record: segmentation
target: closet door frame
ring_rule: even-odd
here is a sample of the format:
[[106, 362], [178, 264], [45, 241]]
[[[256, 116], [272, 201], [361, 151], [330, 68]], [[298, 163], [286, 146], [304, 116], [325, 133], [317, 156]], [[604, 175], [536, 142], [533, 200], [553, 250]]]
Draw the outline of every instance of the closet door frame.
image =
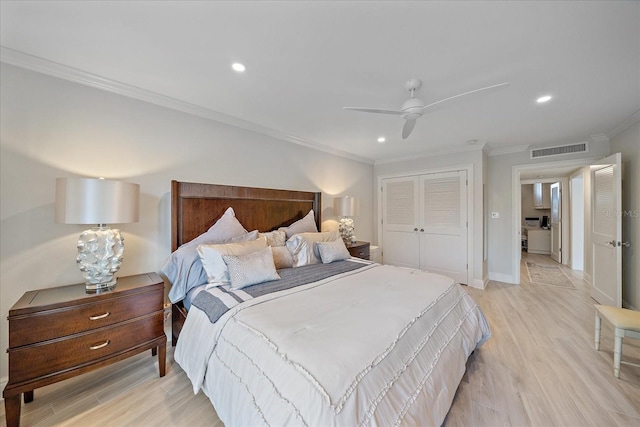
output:
[[[377, 186], [378, 202], [377, 212], [378, 212], [377, 226], [378, 232], [378, 244], [382, 250], [382, 260], [384, 264], [384, 245], [382, 224], [383, 216], [383, 207], [384, 197], [382, 194], [383, 180], [388, 179], [423, 175], [428, 174], [466, 171], [467, 179], [467, 220], [468, 224], [467, 231], [467, 268], [468, 286], [475, 286], [474, 268], [475, 264], [474, 251], [474, 184], [473, 164], [462, 165], [398, 173], [378, 176]], [[483, 209], [481, 205], [477, 209]]]

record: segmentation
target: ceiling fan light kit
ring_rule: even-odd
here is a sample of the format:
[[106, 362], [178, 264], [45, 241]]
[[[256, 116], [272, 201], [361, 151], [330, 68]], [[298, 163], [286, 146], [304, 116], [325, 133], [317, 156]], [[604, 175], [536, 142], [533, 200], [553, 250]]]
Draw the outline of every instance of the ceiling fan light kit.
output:
[[509, 85], [509, 83], [502, 83], [466, 92], [446, 98], [440, 100], [427, 105], [421, 100], [415, 97], [415, 92], [422, 84], [421, 79], [413, 78], [406, 81], [404, 88], [410, 92], [410, 98], [403, 103], [400, 110], [381, 109], [375, 108], [349, 107], [343, 107], [343, 109], [370, 113], [398, 115], [405, 120], [401, 134], [403, 139], [406, 139], [412, 132], [416, 124], [416, 120], [422, 116], [428, 108], [437, 105], [441, 106], [447, 102], [465, 96], [498, 89]]

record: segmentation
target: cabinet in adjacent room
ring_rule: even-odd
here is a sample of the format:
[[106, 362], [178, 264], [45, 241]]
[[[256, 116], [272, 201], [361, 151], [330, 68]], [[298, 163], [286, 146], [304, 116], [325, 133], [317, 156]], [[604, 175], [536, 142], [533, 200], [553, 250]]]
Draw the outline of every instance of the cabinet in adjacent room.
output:
[[533, 183], [533, 192], [534, 208], [539, 209], [550, 209], [551, 207], [550, 188], [550, 184], [546, 183]]
[[539, 254], [544, 254], [549, 255], [551, 252], [551, 230], [541, 229], [533, 229], [528, 231], [528, 253]]

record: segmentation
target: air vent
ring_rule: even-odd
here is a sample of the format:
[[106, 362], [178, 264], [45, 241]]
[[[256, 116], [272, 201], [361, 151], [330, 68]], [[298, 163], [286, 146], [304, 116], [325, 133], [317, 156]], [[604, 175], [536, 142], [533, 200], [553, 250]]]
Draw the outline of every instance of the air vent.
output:
[[549, 157], [558, 156], [577, 153], [581, 153], [588, 152], [588, 142], [582, 142], [573, 144], [535, 149], [530, 149], [530, 158], [535, 159], [545, 157]]

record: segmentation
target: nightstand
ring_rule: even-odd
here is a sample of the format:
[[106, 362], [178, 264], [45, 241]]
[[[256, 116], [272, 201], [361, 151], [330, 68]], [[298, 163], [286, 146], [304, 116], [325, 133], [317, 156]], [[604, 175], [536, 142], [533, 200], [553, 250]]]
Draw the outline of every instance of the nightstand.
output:
[[357, 241], [357, 242], [346, 245], [347, 248], [351, 256], [361, 258], [366, 260], [370, 260], [370, 243], [368, 242]]
[[155, 272], [118, 278], [116, 288], [111, 291], [87, 295], [84, 283], [26, 292], [9, 311], [9, 380], [3, 392], [5, 403], [7, 427], [19, 426], [21, 406], [20, 397], [23, 393], [25, 403], [32, 401], [35, 389], [94, 370], [150, 349], [158, 357], [160, 377], [165, 376], [166, 356], [166, 336], [164, 332], [164, 282]]

